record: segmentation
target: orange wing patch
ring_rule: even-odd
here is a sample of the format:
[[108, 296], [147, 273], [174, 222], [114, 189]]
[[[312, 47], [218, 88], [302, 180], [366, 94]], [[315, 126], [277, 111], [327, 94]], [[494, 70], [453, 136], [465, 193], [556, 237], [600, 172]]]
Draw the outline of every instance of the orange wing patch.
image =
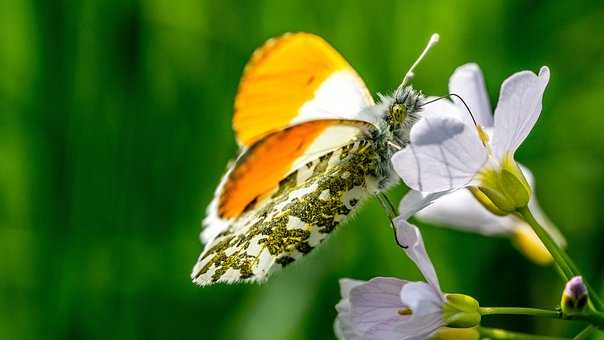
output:
[[326, 128], [335, 123], [326, 119], [325, 121], [316, 121], [298, 125], [271, 135], [252, 147], [237, 164], [226, 182], [219, 200], [218, 209], [219, 215], [224, 218], [237, 218], [249, 204], [274, 188], [290, 171], [291, 166]]
[[[254, 53], [243, 74], [235, 101], [235, 111], [233, 121], [233, 127], [240, 145], [250, 146], [268, 133], [285, 128], [300, 114], [301, 107], [313, 99], [317, 91], [328, 78], [339, 71], [345, 71], [348, 77], [328, 89], [336, 96], [341, 95], [348, 97], [329, 100], [331, 106], [338, 106], [338, 100], [345, 103], [350, 101], [371, 104], [373, 101], [363, 82], [352, 68], [338, 52], [320, 37], [306, 33], [287, 34], [277, 39], [271, 39]], [[347, 111], [357, 111], [354, 106]], [[321, 118], [337, 118], [327, 116]], [[337, 110], [341, 113], [347, 110]]]

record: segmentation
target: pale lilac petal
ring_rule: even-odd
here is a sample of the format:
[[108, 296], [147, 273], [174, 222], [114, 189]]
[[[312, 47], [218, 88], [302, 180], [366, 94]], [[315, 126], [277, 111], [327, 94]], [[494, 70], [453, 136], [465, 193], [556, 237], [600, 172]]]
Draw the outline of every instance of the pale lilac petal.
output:
[[432, 285], [439, 295], [443, 296], [433, 264], [429, 258], [424, 245], [421, 233], [417, 227], [407, 222], [406, 220], [399, 217], [394, 221], [396, 229], [396, 234], [397, 242], [405, 248], [403, 249], [410, 259], [415, 263], [422, 274], [431, 286]]
[[419, 220], [436, 225], [448, 227], [464, 231], [474, 232], [488, 236], [510, 234], [517, 224], [514, 218], [509, 216], [504, 217], [495, 215], [488, 210], [478, 202], [468, 189], [460, 189], [445, 195], [435, 200], [434, 202], [418, 212], [416, 216]]
[[378, 324], [366, 332], [362, 337], [363, 340], [424, 340], [437, 331], [444, 323], [442, 319], [442, 312], [435, 313], [416, 318], [412, 317], [402, 319], [395, 322], [395, 321], [386, 322]]
[[351, 319], [359, 334], [362, 334], [369, 329], [380, 323], [399, 320], [403, 318], [399, 313], [399, 311], [408, 307], [401, 302], [400, 295], [401, 289], [408, 282], [394, 278], [385, 278], [379, 277], [373, 279], [366, 283], [355, 287], [351, 289], [350, 294]]
[[444, 326], [443, 314], [441, 310], [437, 312], [419, 317], [414, 317], [408, 320], [404, 323], [397, 324], [397, 329], [401, 335], [400, 339], [405, 340], [424, 340], [436, 332], [440, 327]]
[[493, 144], [495, 156], [500, 159], [507, 153], [513, 154], [528, 135], [539, 117], [542, 107], [542, 99], [544, 91], [548, 83], [550, 74], [548, 67], [542, 67], [538, 76], [529, 71], [519, 72], [511, 76], [503, 82], [498, 104], [495, 111], [494, 133]]
[[357, 331], [350, 317], [350, 313], [345, 314], [338, 314], [338, 315], [334, 323], [334, 332], [337, 339], [346, 340], [357, 340], [362, 339], [360, 335]]
[[342, 298], [336, 306], [336, 310], [338, 313], [337, 317], [334, 323], [334, 331], [338, 339], [355, 340], [360, 338], [360, 334], [356, 328], [352, 320], [351, 308], [350, 299], [349, 301], [350, 292], [353, 288], [367, 283], [363, 281], [345, 278], [340, 280], [340, 293]]
[[[460, 96], [468, 106], [476, 119], [477, 123], [485, 127], [489, 127], [493, 126], [493, 116], [489, 98], [485, 84], [483, 75], [477, 64], [471, 63], [458, 67], [454, 72], [449, 81], [449, 91]], [[473, 125], [473, 122], [462, 102], [457, 97], [452, 97], [453, 102], [465, 113], [464, 121], [468, 124]]]
[[447, 191], [432, 193], [425, 193], [417, 191], [411, 190], [404, 196], [399, 205], [399, 218], [407, 220], [412, 216], [423, 209], [429, 206], [436, 200], [445, 195], [449, 194], [452, 191]]
[[340, 293], [343, 299], [347, 299], [349, 298], [349, 294], [351, 289], [362, 284], [364, 284], [368, 282], [366, 281], [358, 280], [346, 278], [339, 280], [340, 288]]
[[400, 292], [400, 300], [411, 309], [413, 317], [420, 317], [442, 311], [443, 299], [442, 294], [434, 289], [433, 285], [423, 282], [412, 282], [405, 285]]
[[432, 115], [421, 119], [415, 124], [410, 133], [410, 144], [404, 149], [394, 154], [392, 161], [394, 169], [407, 185], [413, 190], [427, 192], [439, 192], [458, 188], [464, 186], [470, 182], [485, 163], [487, 159], [487, 151], [480, 141], [476, 128], [465, 125], [461, 120], [450, 116]]
[[355, 287], [366, 283], [366, 281], [355, 280], [346, 278], [339, 281], [340, 285], [340, 289], [341, 299], [335, 307], [338, 313], [345, 313], [350, 311], [350, 303], [349, 298], [350, 290]]

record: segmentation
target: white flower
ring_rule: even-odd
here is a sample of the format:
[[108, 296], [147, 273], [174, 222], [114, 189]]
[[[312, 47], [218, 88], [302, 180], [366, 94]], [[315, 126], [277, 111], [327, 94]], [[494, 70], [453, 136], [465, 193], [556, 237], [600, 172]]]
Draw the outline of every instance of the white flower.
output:
[[[448, 321], [455, 314], [455, 323], [462, 319], [471, 321], [467, 327], [474, 327], [481, 318], [475, 311], [470, 318], [465, 313], [461, 318], [456, 307], [450, 307], [447, 297], [442, 293], [436, 273], [427, 253], [420, 233], [417, 227], [408, 223], [402, 215], [395, 222], [396, 226], [397, 242], [405, 247], [405, 252], [417, 265], [427, 282], [411, 282], [394, 278], [378, 277], [366, 282], [348, 279], [342, 279], [340, 283], [342, 300], [335, 306], [338, 314], [334, 327], [336, 335], [339, 339], [382, 339], [386, 340], [425, 339], [439, 335], [439, 330], [446, 326]], [[470, 307], [478, 310], [478, 304], [471, 297], [465, 297], [474, 302]], [[474, 339], [475, 332], [469, 332], [473, 337], [466, 339]], [[460, 327], [466, 327], [465, 323]]]
[[[468, 231], [473, 231], [486, 235], [504, 235], [512, 237], [523, 252], [537, 263], [545, 264], [551, 262], [551, 256], [529, 226], [517, 217], [497, 208], [497, 204], [489, 210], [483, 203], [492, 203], [487, 196], [480, 202], [475, 198], [481, 191], [455, 190], [466, 187], [479, 187], [489, 179], [487, 174], [506, 167], [512, 172], [518, 168], [512, 160], [514, 153], [533, 127], [540, 113], [542, 96], [549, 79], [549, 68], [543, 67], [538, 75], [528, 71], [516, 73], [503, 82], [494, 120], [482, 74], [477, 64], [467, 64], [458, 68], [450, 78], [449, 87], [450, 92], [460, 95], [468, 105], [481, 129], [477, 128], [462, 102], [457, 98], [437, 101], [425, 106], [423, 117], [413, 128], [410, 135], [411, 142], [408, 147], [394, 155], [392, 159], [394, 168], [409, 187], [424, 193], [410, 192], [401, 203], [401, 210], [408, 202], [427, 199], [435, 201], [417, 214], [418, 219], [434, 224], [449, 226]], [[529, 208], [559, 244], [564, 245], [564, 239], [541, 210], [534, 194], [534, 177], [527, 168], [520, 164], [517, 177], [526, 178]], [[439, 199], [424, 196], [432, 192], [442, 192]], [[507, 207], [503, 199], [503, 207], [512, 211], [516, 206]]]

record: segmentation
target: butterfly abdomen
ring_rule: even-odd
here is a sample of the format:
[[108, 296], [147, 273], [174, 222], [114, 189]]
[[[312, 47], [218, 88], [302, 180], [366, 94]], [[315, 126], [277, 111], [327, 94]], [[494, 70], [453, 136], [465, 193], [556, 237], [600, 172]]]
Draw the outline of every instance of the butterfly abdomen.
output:
[[217, 282], [232, 282], [244, 279], [255, 281], [265, 279], [269, 273], [287, 265], [310, 252], [317, 246], [371, 194], [378, 190], [378, 170], [380, 161], [374, 140], [367, 138], [363, 138], [324, 155], [304, 165], [280, 182], [272, 195], [264, 200], [256, 202], [257, 206], [234, 225], [230, 232], [218, 236], [216, 245], [203, 253], [194, 271], [197, 271], [195, 281], [201, 285]]

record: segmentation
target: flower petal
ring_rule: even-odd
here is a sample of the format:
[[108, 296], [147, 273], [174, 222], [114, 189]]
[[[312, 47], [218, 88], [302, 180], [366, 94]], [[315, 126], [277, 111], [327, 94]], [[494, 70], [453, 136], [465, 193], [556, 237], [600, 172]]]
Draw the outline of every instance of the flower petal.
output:
[[411, 309], [414, 318], [443, 311], [442, 310], [443, 300], [441, 294], [435, 290], [433, 286], [424, 282], [413, 282], [405, 285], [400, 292], [400, 300]]
[[385, 322], [377, 325], [365, 333], [362, 338], [364, 340], [424, 340], [428, 338], [438, 330], [443, 325], [442, 312], [435, 313], [416, 318], [412, 317], [403, 319], [396, 322]]
[[360, 285], [366, 283], [365, 281], [355, 280], [346, 278], [339, 281], [340, 285], [340, 289], [341, 299], [335, 308], [340, 313], [346, 313], [350, 311], [350, 303], [349, 298], [350, 290], [355, 287]]
[[415, 191], [436, 192], [459, 188], [470, 182], [475, 175], [485, 163], [487, 159], [487, 151], [480, 141], [476, 130], [454, 117], [443, 115], [433, 115], [422, 118], [415, 124], [410, 133], [410, 144], [404, 149], [394, 154], [392, 158], [393, 167], [406, 184]]
[[360, 334], [358, 334], [348, 314], [345, 316], [340, 314], [339, 313], [334, 323], [334, 331], [336, 338], [344, 340], [356, 340], [361, 339]]
[[[478, 65], [474, 63], [470, 63], [458, 67], [454, 72], [449, 81], [449, 89], [450, 93], [459, 95], [466, 103], [469, 107], [478, 123], [484, 127], [489, 127], [493, 126], [493, 116], [490, 103], [489, 98], [485, 84], [483, 75]], [[464, 112], [469, 124], [474, 124], [462, 102], [457, 98], [453, 97], [452, 100]]]
[[436, 273], [433, 264], [429, 258], [423, 242], [422, 236], [419, 230], [416, 226], [409, 223], [403, 218], [398, 217], [394, 222], [396, 229], [396, 237], [398, 243], [406, 247], [404, 250], [410, 259], [415, 263], [422, 274], [428, 282], [441, 297], [442, 300], [442, 293]]
[[[452, 228], [470, 232], [474, 232], [489, 236], [496, 235], [509, 234], [515, 228], [516, 224], [513, 218], [508, 216], [503, 217], [494, 215], [479, 203], [469, 190], [464, 189], [460, 189], [445, 195], [437, 199], [431, 204], [417, 213], [416, 217], [422, 221], [433, 224]], [[405, 195], [403, 202], [407, 197]]]
[[404, 196], [399, 205], [399, 218], [407, 220], [418, 212], [424, 209], [432, 204], [436, 200], [445, 195], [449, 194], [452, 191], [447, 191], [431, 193], [427, 193], [411, 190]]
[[347, 299], [349, 298], [350, 290], [353, 288], [366, 283], [366, 281], [351, 279], [345, 278], [339, 280], [340, 288], [340, 293], [343, 299]]
[[514, 153], [530, 132], [539, 117], [542, 107], [542, 97], [549, 80], [549, 69], [544, 66], [537, 75], [529, 71], [525, 71], [519, 72], [511, 76], [503, 82], [498, 104], [495, 112], [494, 133], [493, 144], [495, 155], [500, 160], [505, 153]]
[[381, 323], [391, 321], [398, 321], [404, 317], [398, 312], [408, 307], [401, 302], [400, 295], [401, 290], [407, 282], [399, 279], [378, 277], [370, 280], [366, 283], [357, 286], [351, 289], [350, 294], [351, 320], [359, 334], [362, 334], [371, 328]]
[[[440, 98], [431, 96], [431, 97], [426, 98], [424, 102], [429, 104], [424, 104], [420, 112], [421, 118], [425, 117], [437, 115], [453, 116], [469, 124], [473, 124], [471, 118], [468, 114], [466, 110], [462, 110], [453, 102], [446, 98]], [[470, 120], [466, 122], [466, 118]]]

